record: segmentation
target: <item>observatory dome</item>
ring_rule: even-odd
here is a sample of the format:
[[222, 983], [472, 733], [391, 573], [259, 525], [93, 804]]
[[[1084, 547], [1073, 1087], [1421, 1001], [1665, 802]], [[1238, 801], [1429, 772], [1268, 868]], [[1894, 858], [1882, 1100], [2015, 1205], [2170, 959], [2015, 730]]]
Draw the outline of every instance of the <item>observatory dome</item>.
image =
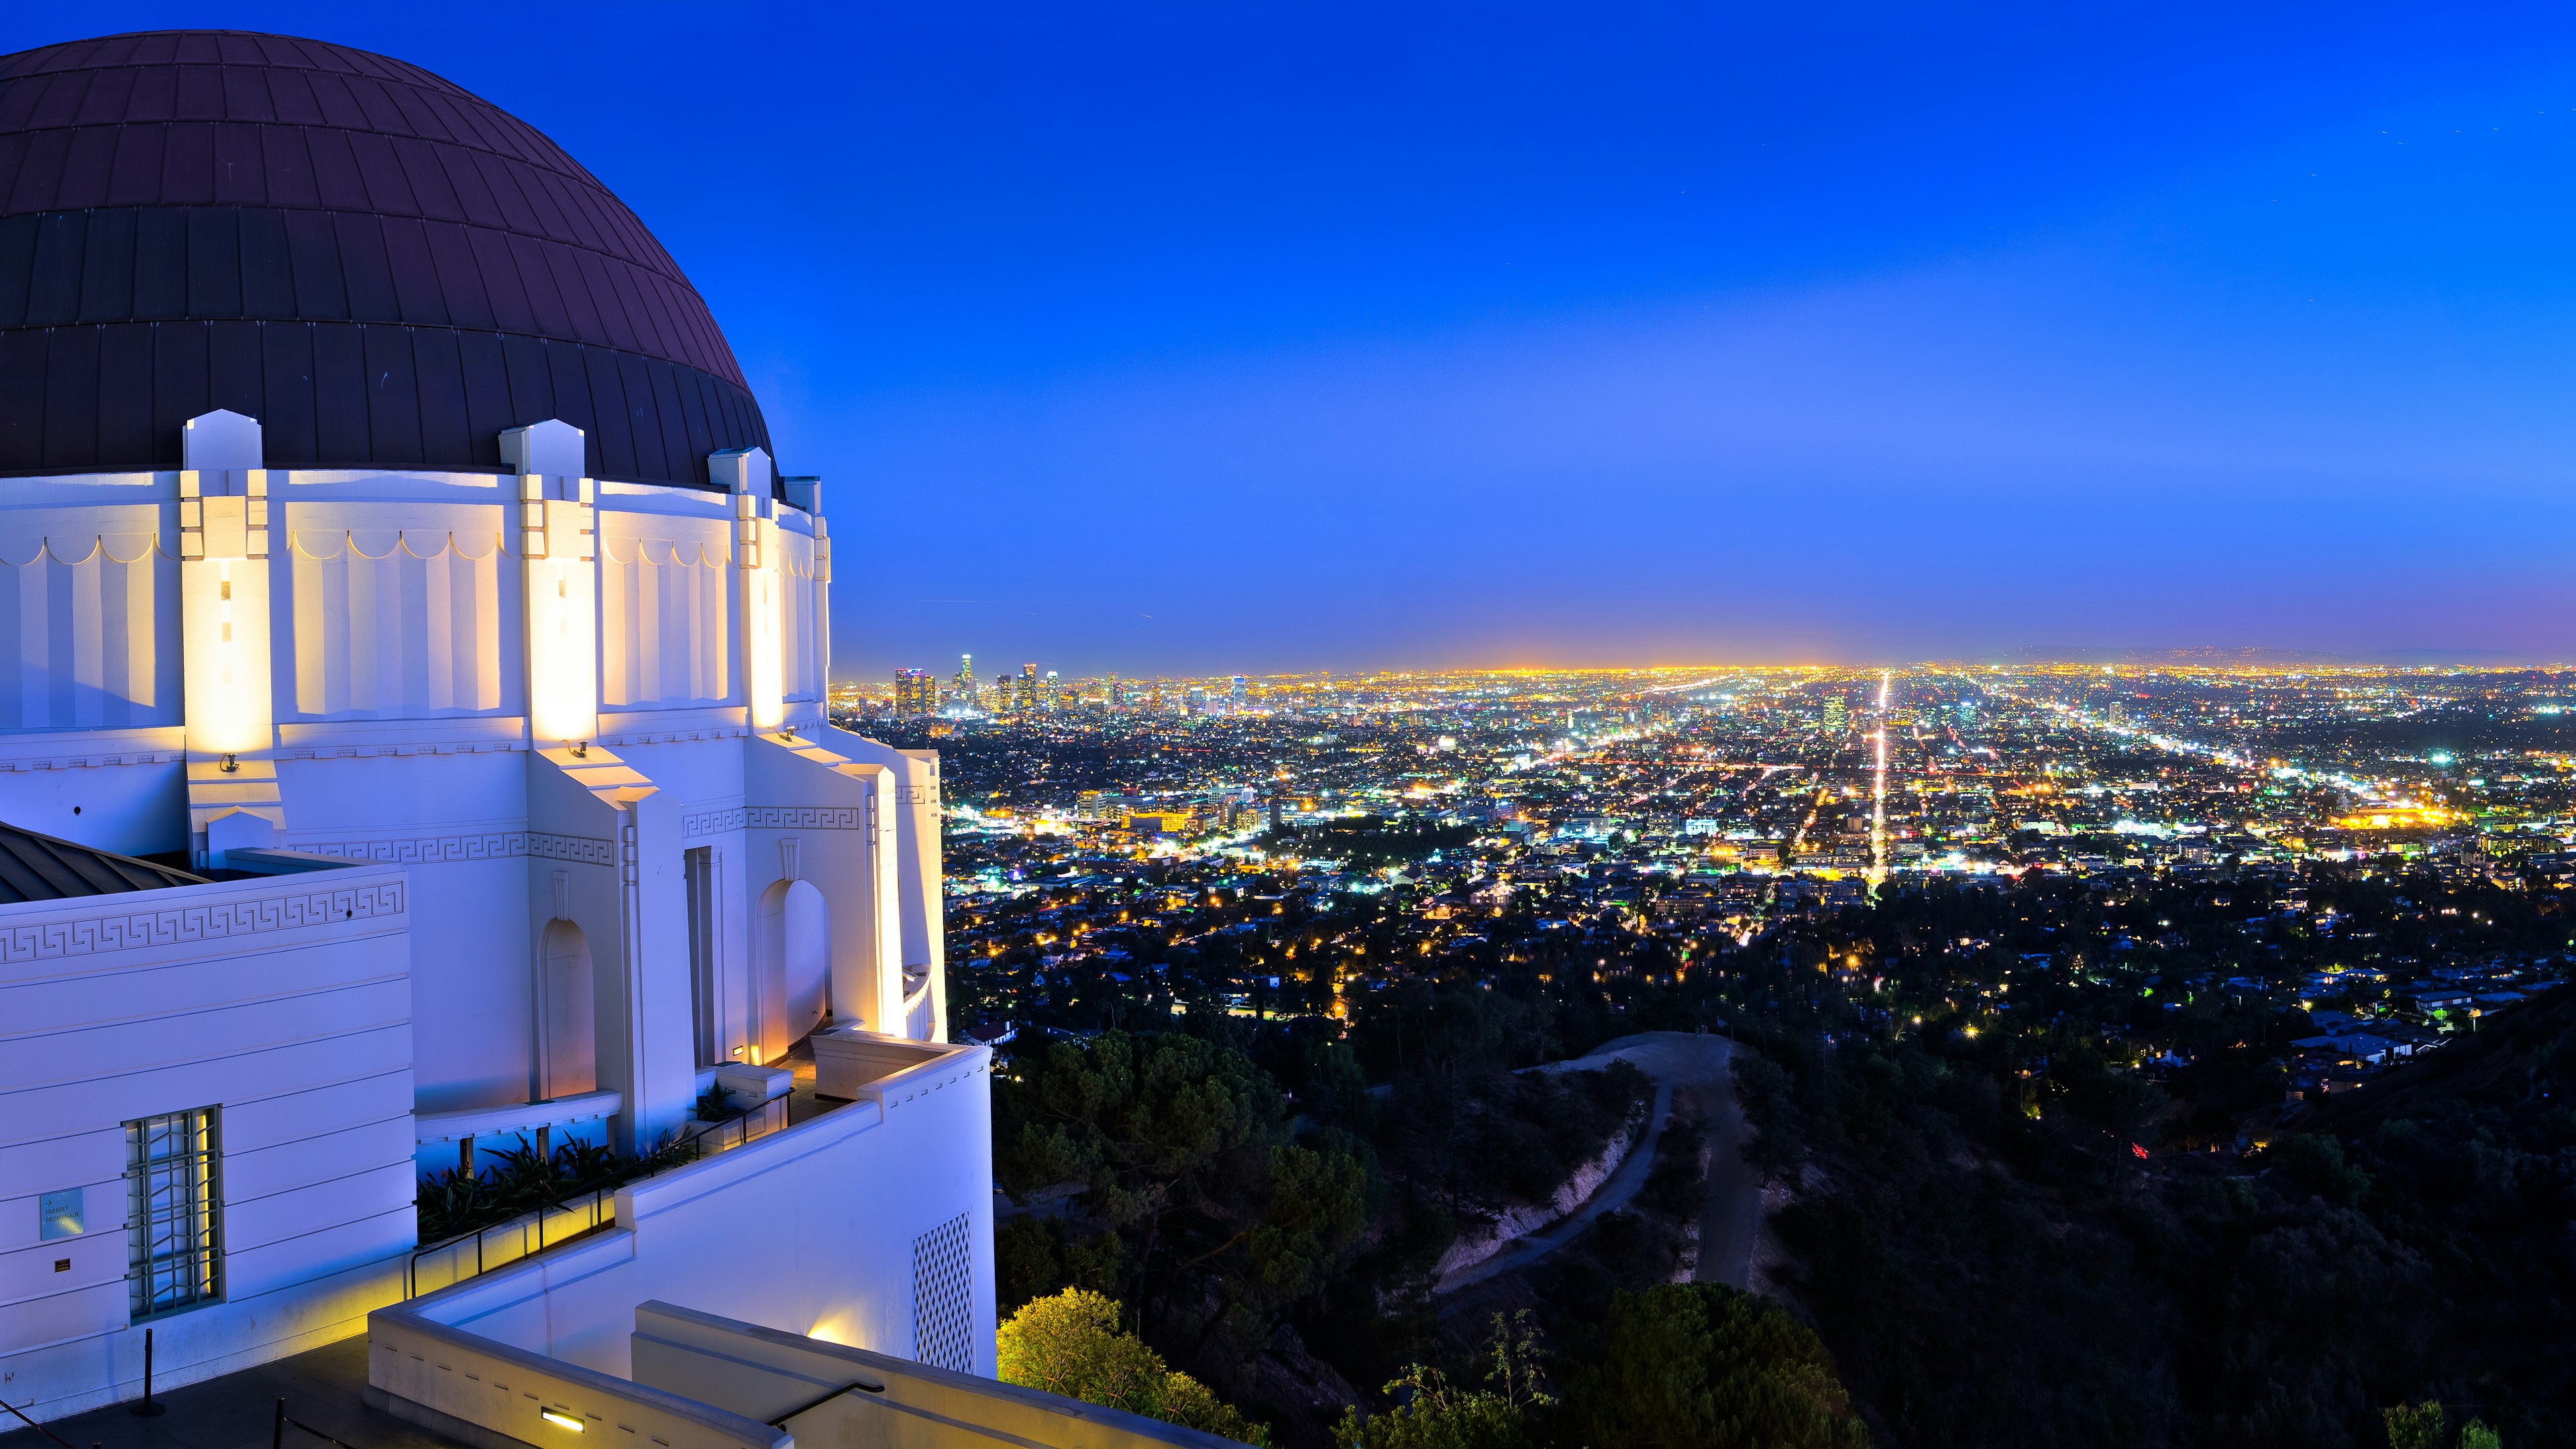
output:
[[177, 30], [76, 41], [0, 57], [0, 476], [175, 469], [184, 420], [222, 408], [260, 420], [269, 467], [502, 470], [501, 432], [551, 417], [583, 429], [593, 477], [704, 486], [711, 451], [769, 446], [764, 419], [703, 299], [632, 212], [553, 142], [507, 112], [416, 66], [348, 47], [264, 34]]

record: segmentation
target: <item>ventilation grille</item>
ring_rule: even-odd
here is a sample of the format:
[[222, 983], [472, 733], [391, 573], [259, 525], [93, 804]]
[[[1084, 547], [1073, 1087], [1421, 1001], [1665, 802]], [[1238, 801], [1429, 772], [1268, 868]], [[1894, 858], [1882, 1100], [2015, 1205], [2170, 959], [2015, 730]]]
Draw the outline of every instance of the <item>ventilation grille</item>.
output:
[[962, 1373], [975, 1373], [969, 1218], [962, 1214], [913, 1239], [913, 1288], [915, 1359], [921, 1363]]

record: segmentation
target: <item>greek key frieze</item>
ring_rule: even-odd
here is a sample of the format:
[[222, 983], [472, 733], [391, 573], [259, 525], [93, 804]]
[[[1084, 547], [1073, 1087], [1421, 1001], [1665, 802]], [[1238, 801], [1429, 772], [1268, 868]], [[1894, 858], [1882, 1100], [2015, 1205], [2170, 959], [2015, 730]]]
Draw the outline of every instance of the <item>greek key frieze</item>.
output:
[[683, 816], [683, 837], [694, 838], [725, 833], [745, 827], [747, 810], [740, 807], [699, 812]]
[[868, 827], [867, 812], [859, 807], [751, 806], [743, 811], [745, 825], [754, 828], [821, 830], [863, 830]]
[[544, 858], [604, 866], [616, 865], [618, 858], [615, 842], [598, 838], [528, 832], [528, 854]]
[[267, 895], [167, 909], [116, 912], [0, 928], [0, 959], [10, 962], [62, 958], [255, 936], [261, 934], [402, 915], [406, 907], [403, 881], [378, 881], [355, 887], [289, 890]]

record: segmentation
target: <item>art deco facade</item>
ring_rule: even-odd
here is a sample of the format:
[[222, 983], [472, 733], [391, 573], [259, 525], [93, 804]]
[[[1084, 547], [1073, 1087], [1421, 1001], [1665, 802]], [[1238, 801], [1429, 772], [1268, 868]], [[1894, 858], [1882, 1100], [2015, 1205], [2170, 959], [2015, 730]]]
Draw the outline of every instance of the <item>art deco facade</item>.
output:
[[[525, 123], [433, 76], [380, 56], [280, 37], [181, 32], [72, 43], [0, 59], [0, 823], [0, 1312], [0, 1365], [12, 1401], [46, 1417], [133, 1394], [149, 1327], [165, 1384], [354, 1334], [382, 1308], [586, 1373], [625, 1374], [636, 1305], [650, 1299], [973, 1373], [992, 1371], [991, 1197], [984, 1050], [944, 1046], [936, 761], [834, 729], [824, 718], [833, 571], [867, 568], [869, 529], [829, 530], [819, 482], [775, 475], [763, 419], [704, 303], [631, 212]], [[415, 1242], [416, 1183], [501, 1147], [593, 1136], [632, 1152], [692, 1131], [702, 1096], [771, 1103], [801, 1083], [804, 1095], [700, 1161], [626, 1186], [575, 1247], [479, 1276]]]

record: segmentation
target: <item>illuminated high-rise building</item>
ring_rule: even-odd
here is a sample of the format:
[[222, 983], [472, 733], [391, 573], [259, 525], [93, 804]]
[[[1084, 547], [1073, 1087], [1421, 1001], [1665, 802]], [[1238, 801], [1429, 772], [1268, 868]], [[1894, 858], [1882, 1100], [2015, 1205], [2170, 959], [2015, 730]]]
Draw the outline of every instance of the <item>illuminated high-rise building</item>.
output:
[[1829, 732], [1840, 732], [1846, 728], [1847, 716], [1847, 701], [1842, 695], [1834, 695], [1826, 701], [1824, 716], [1824, 728]]
[[895, 712], [899, 718], [935, 714], [939, 704], [936, 684], [926, 669], [898, 669], [895, 680]]
[[1062, 703], [1061, 689], [1058, 671], [1048, 670], [1043, 678], [1042, 706], [1044, 710], [1051, 713], [1058, 710]]
[[1231, 678], [1231, 698], [1234, 711], [1240, 713], [1245, 707], [1247, 700], [1246, 677], [1238, 675]]
[[960, 667], [955, 677], [955, 694], [960, 703], [969, 709], [976, 708], [979, 703], [971, 653], [962, 653]]

